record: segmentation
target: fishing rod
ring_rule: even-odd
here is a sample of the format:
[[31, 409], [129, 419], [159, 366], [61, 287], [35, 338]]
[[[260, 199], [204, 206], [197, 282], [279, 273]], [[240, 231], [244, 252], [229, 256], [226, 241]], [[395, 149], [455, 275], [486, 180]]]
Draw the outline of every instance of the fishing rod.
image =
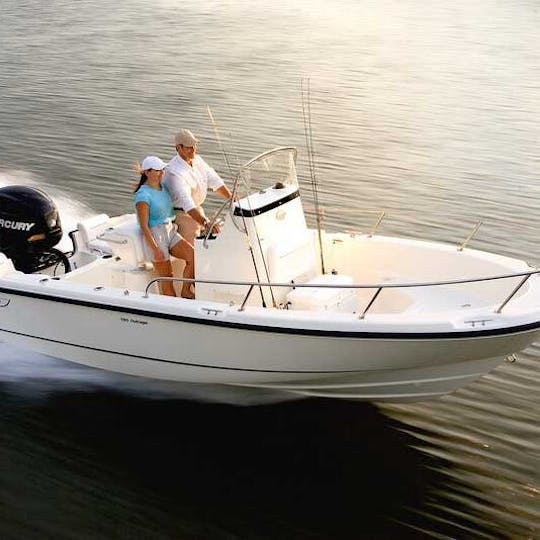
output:
[[[225, 162], [229, 170], [229, 173], [233, 179], [232, 195], [231, 199], [224, 204], [216, 213], [216, 217], [225, 207], [227, 203], [231, 203], [229, 208], [232, 208], [232, 202], [238, 191], [239, 174], [234, 172], [228, 154], [222, 141], [216, 121], [210, 107], [207, 105], [207, 112], [213, 127], [220, 151], [222, 152]], [[233, 223], [238, 230], [243, 233], [247, 233], [246, 229], [242, 230], [233, 219]], [[239, 169], [237, 154], [236, 159], [237, 168]]]
[[[311, 109], [310, 84], [310, 79], [301, 79], [301, 89], [303, 117], [309, 168], [314, 202], [317, 228], [319, 245], [320, 257], [322, 274], [325, 274], [325, 268], [323, 247], [321, 225], [322, 227], [322, 214], [320, 209], [318, 193], [318, 187], [315, 169], [315, 154], [313, 141]], [[305, 90], [304, 86], [308, 87]]]
[[[223, 154], [224, 158], [229, 170], [230, 174], [235, 177], [231, 200], [231, 208], [233, 198], [236, 194], [239, 180], [241, 175], [241, 171], [235, 175], [234, 174], [226, 151], [221, 139], [216, 121], [209, 106], [207, 106], [207, 112], [214, 129], [218, 145]], [[247, 240], [248, 247], [252, 260], [257, 280], [260, 284], [261, 281], [256, 260], [255, 255], [248, 232], [246, 220], [243, 212], [240, 212]], [[270, 278], [262, 247], [262, 245], [255, 220], [253, 222], [254, 229], [267, 279], [270, 281]], [[267, 307], [262, 288], [262, 286], [259, 286], [262, 304], [263, 308]], [[270, 291], [273, 307], [277, 307], [274, 295], [271, 286]], [[249, 196], [248, 198], [247, 196], [248, 206], [250, 206]]]
[[210, 107], [207, 105], [207, 113], [213, 126], [215, 135], [218, 143], [218, 146], [224, 157], [225, 162], [229, 170], [230, 176], [234, 176], [233, 170], [226, 151], [221, 139], [217, 125]]

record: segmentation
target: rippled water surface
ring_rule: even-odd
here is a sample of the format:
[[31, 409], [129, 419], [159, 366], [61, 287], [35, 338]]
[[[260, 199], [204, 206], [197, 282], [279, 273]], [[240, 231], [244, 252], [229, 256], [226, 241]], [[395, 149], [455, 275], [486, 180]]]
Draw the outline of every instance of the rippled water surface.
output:
[[[99, 212], [114, 214], [131, 211], [132, 164], [150, 153], [172, 157], [172, 135], [179, 127], [190, 126], [203, 140], [200, 151], [227, 179], [231, 179], [205, 109], [211, 106], [232, 167], [273, 146], [294, 145], [299, 148], [299, 169], [307, 205], [310, 201], [300, 90], [301, 78], [311, 78], [313, 132], [326, 228], [364, 229], [373, 223], [373, 210], [387, 210], [382, 232], [454, 242], [463, 240], [478, 220], [484, 222], [472, 245], [539, 263], [540, 203], [540, 6], [535, 0], [423, 2], [417, 0], [201, 1], [194, 3], [130, 0], [111, 4], [102, 0], [1, 1], [0, 11], [0, 183], [38, 183], [55, 196], [66, 223]], [[536, 345], [473, 385], [437, 401], [397, 406], [309, 401], [251, 407], [197, 401], [191, 389], [142, 388], [136, 380], [104, 374], [0, 345], [0, 538], [540, 538], [540, 349]]]

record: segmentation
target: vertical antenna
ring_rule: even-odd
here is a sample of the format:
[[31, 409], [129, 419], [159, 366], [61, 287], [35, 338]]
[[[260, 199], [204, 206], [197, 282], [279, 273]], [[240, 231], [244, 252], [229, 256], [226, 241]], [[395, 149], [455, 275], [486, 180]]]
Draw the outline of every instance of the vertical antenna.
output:
[[321, 267], [322, 273], [325, 274], [325, 268], [321, 226], [322, 218], [320, 208], [318, 194], [318, 187], [315, 170], [315, 154], [313, 142], [311, 109], [310, 86], [310, 78], [301, 80], [302, 107], [308, 159], [315, 210], [320, 253]]

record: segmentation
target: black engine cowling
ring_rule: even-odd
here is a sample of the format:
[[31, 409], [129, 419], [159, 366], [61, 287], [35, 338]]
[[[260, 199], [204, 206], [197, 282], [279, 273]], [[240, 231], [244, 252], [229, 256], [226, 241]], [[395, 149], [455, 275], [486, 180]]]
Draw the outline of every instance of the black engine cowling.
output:
[[62, 231], [60, 217], [56, 206], [50, 197], [42, 191], [36, 188], [25, 186], [7, 186], [0, 189], [0, 251], [12, 260], [15, 268], [26, 273], [39, 271], [52, 265], [61, 262], [65, 264], [66, 256], [54, 248], [62, 238]]

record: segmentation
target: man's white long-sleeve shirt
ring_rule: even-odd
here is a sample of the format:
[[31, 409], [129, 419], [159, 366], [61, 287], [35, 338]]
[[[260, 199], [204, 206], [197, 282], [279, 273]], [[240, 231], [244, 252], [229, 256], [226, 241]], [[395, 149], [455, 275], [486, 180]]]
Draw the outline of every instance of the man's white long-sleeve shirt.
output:
[[208, 186], [214, 191], [225, 184], [214, 169], [209, 166], [199, 155], [195, 155], [191, 166], [177, 154], [168, 164], [166, 168], [162, 183], [168, 191], [174, 204], [175, 209], [183, 209], [184, 212], [188, 212], [194, 208], [201, 206], [206, 198]]

